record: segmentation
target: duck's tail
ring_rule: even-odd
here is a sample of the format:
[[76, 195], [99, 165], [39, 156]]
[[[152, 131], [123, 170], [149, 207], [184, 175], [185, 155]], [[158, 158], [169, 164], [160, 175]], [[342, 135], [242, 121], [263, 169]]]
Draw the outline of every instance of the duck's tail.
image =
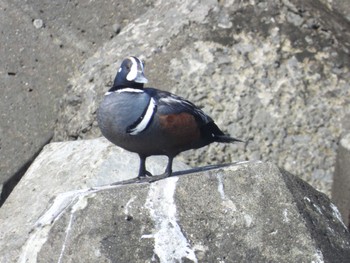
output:
[[241, 142], [246, 142], [244, 141], [243, 140], [231, 137], [228, 135], [217, 135], [214, 137], [216, 142], [226, 143]]
[[241, 142], [246, 142], [240, 139], [234, 138], [228, 135], [224, 134], [214, 122], [211, 122], [206, 125], [205, 130], [207, 134], [207, 136], [211, 138], [214, 142], [226, 143]]

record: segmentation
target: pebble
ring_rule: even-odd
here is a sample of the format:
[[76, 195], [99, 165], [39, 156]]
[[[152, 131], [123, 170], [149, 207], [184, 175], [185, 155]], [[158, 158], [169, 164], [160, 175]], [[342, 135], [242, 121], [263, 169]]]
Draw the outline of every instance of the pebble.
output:
[[114, 33], [117, 34], [119, 34], [121, 30], [121, 24], [120, 23], [116, 23], [114, 24], [113, 24], [112, 28]]
[[41, 19], [35, 19], [33, 22], [33, 24], [36, 29], [40, 29], [41, 28], [44, 26], [43, 20]]

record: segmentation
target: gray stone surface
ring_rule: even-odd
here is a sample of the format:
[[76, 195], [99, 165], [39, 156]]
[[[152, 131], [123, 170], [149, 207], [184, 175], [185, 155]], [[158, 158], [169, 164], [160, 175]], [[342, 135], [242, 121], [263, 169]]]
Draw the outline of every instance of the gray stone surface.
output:
[[[202, 106], [229, 132], [237, 136], [254, 137], [254, 143], [247, 148], [240, 146], [211, 146], [208, 154], [203, 152], [186, 154], [184, 159], [192, 165], [246, 159], [273, 160], [286, 169], [295, 168], [294, 172], [325, 192], [329, 192], [337, 139], [348, 128], [335, 125], [349, 113], [349, 107], [344, 98], [348, 96], [349, 87], [344, 80], [348, 79], [349, 23], [339, 14], [348, 15], [348, 1], [306, 1], [297, 0], [260, 2], [254, 6], [249, 2], [225, 1], [203, 1], [199, 4], [192, 1], [143, 1], [139, 2], [93, 1], [13, 1], [1, 0], [0, 5], [1, 44], [0, 57], [1, 99], [0, 110], [0, 186], [11, 178], [16, 181], [40, 149], [51, 139], [57, 111], [57, 104], [67, 87], [62, 106], [62, 114], [57, 127], [56, 140], [83, 137], [90, 138], [98, 134], [94, 117], [97, 103], [115, 75], [116, 68], [124, 56], [132, 54], [143, 54], [147, 60], [147, 73], [153, 86], [177, 92]], [[90, 58], [80, 67], [85, 58]], [[82, 110], [76, 117], [76, 110]], [[286, 155], [293, 151], [293, 156]]]
[[[36, 222], [40, 216], [45, 215], [43, 220], [47, 223], [60, 214], [60, 209], [68, 204], [81, 193], [92, 187], [96, 187], [132, 178], [137, 176], [139, 163], [137, 155], [127, 152], [120, 148], [116, 147], [103, 138], [99, 139], [57, 143], [52, 143], [46, 146], [30, 167], [20, 182], [0, 210], [0, 263], [17, 262], [21, 249], [23, 254], [25, 249], [24, 245], [26, 241], [35, 246], [39, 245], [44, 239], [32, 240], [30, 235]], [[164, 172], [168, 159], [161, 157], [153, 157], [146, 160], [151, 173], [158, 174]], [[174, 164], [175, 170], [183, 170], [189, 167], [177, 161]], [[28, 252], [35, 251], [35, 248], [31, 247]], [[37, 262], [30, 259], [26, 262]], [[52, 203], [53, 207], [49, 209]]]
[[338, 15], [334, 15], [318, 1], [264, 1], [259, 3], [246, 1], [207, 1], [199, 3], [191, 1], [159, 1], [121, 30], [120, 34], [99, 48], [95, 54], [85, 62], [79, 75], [71, 80], [72, 88], [65, 96], [55, 134], [55, 140], [65, 140], [75, 138], [91, 138], [100, 135], [95, 118], [96, 109], [104, 93], [110, 86], [122, 59], [129, 55], [142, 55], [146, 60], [146, 74], [150, 80], [149, 85], [174, 92], [191, 100], [213, 117], [222, 129], [238, 138], [254, 138], [249, 144], [222, 145], [214, 144], [202, 150], [187, 152], [181, 156], [193, 167], [202, 164], [232, 162], [236, 160], [270, 160], [301, 177], [323, 192], [330, 194], [331, 184], [338, 139], [348, 128], [340, 125], [344, 117], [350, 114], [350, 107], [347, 99], [350, 95], [349, 78], [349, 56], [350, 44], [349, 21]]
[[[343, 262], [350, 257], [350, 237], [337, 209], [324, 194], [319, 193], [306, 183], [294, 176], [279, 169], [271, 163], [251, 162], [238, 164], [219, 169], [177, 176], [149, 183], [133, 181], [123, 185], [108, 185], [112, 182], [132, 177], [136, 167], [130, 153], [118, 149], [104, 140], [93, 140], [51, 144], [38, 157], [0, 211], [0, 257], [1, 262], [186, 262]], [[158, 160], [150, 163], [151, 167], [161, 164]], [[184, 165], [178, 164], [178, 169], [185, 169]]]
[[332, 12], [336, 15], [337, 12], [339, 16], [343, 16], [344, 17], [349, 21], [350, 21], [350, 2], [347, 0], [321, 0], [319, 1], [323, 2], [326, 7]]
[[0, 113], [0, 189], [5, 182], [9, 191], [27, 168], [29, 164], [40, 150], [53, 136], [53, 128], [56, 121], [59, 101], [70, 84], [68, 80], [77, 72], [82, 61], [94, 54], [97, 48], [117, 35], [122, 28], [152, 6], [153, 1], [124, 2], [111, 0], [95, 1], [44, 1], [0, 0], [0, 37], [1, 41], [0, 58]]
[[68, 82], [66, 80], [71, 70], [70, 63], [66, 64], [63, 58], [61, 50], [50, 39], [48, 32], [41, 28], [37, 29], [33, 24], [32, 18], [14, 5], [13, 1], [0, 1], [0, 8], [1, 45], [0, 54], [0, 87], [1, 91], [0, 106], [0, 185], [5, 182], [25, 165], [53, 136], [53, 128], [57, 115], [58, 102], [56, 98], [62, 97], [64, 89]]
[[350, 134], [348, 134], [342, 138], [337, 152], [337, 159], [335, 168], [334, 179], [332, 187], [332, 199], [337, 206], [338, 206], [343, 218], [345, 225], [350, 226]]

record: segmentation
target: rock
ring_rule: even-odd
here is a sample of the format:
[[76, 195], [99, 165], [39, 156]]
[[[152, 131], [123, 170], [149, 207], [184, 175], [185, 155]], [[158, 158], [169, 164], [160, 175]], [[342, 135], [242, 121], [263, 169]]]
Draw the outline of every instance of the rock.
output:
[[350, 228], [350, 162], [349, 164], [350, 156], [350, 134], [347, 134], [341, 139], [337, 154], [336, 164], [332, 189], [332, 199], [337, 206], [338, 206], [344, 222]]
[[[293, 169], [293, 173], [301, 177], [323, 192], [330, 194], [331, 182], [338, 138], [347, 127], [339, 127], [340, 120], [350, 114], [347, 99], [350, 95], [348, 80], [350, 76], [349, 65], [350, 35], [347, 31], [348, 21], [339, 15], [331, 13], [316, 1], [307, 2], [298, 0], [261, 2], [219, 1], [206, 0], [198, 4], [192, 1], [159, 1], [126, 27], [121, 28], [120, 33], [100, 47], [82, 66], [81, 73], [71, 80], [72, 87], [64, 98], [54, 140], [65, 140], [79, 138], [92, 138], [100, 135], [95, 118], [96, 109], [104, 94], [109, 88], [123, 58], [129, 55], [142, 55], [146, 61], [146, 74], [150, 81], [149, 86], [174, 92], [192, 101], [210, 114], [221, 128], [235, 137], [254, 140], [244, 146], [234, 145], [225, 147], [215, 144], [204, 150], [186, 152], [181, 156], [191, 167], [212, 163], [214, 157], [216, 163], [232, 162], [239, 160], [251, 160], [261, 156], [264, 161], [273, 161], [283, 168]], [[69, 99], [72, 95], [81, 98], [81, 103], [75, 106], [69, 105]]]
[[91, 1], [85, 3], [66, 1], [59, 2], [35, 1], [6, 1], [1, 1], [0, 15], [1, 37], [0, 64], [2, 65], [0, 77], [1, 82], [0, 125], [0, 189], [4, 185], [4, 191], [1, 196], [0, 204], [2, 203], [40, 150], [51, 140], [59, 106], [59, 101], [69, 84], [68, 80], [85, 59], [94, 54], [97, 48], [116, 34], [112, 26], [116, 20], [120, 22], [120, 27], [124, 27], [129, 23], [128, 19], [133, 20], [146, 10], [152, 5], [152, 1], [144, 1], [135, 3], [127, 2], [122, 4], [112, 0], [105, 0], [97, 2]]
[[34, 27], [37, 29], [39, 29], [43, 27], [44, 25], [43, 20], [39, 19], [35, 19], [33, 22]]
[[39, 26], [39, 21], [33, 19], [16, 6], [15, 1], [1, 1], [0, 18], [1, 31], [0, 36], [2, 40], [0, 54], [1, 73], [0, 78], [1, 83], [0, 110], [0, 185], [5, 185], [4, 191], [18, 180], [30, 163], [45, 144], [52, 138], [54, 124], [57, 118], [58, 98], [62, 97], [68, 76], [71, 71], [71, 64], [64, 61], [64, 54], [52, 41], [47, 31], [43, 28], [37, 29], [35, 25]]
[[323, 2], [326, 7], [332, 12], [337, 12], [343, 16], [350, 22], [350, 5], [349, 1], [345, 0], [339, 0], [331, 1], [325, 0], [321, 0], [319, 1]]
[[[110, 144], [102, 139], [49, 144], [40, 154], [0, 211], [0, 252], [1, 262], [189, 262], [343, 262], [350, 257], [350, 236], [336, 208], [325, 195], [320, 193], [303, 181], [270, 163], [254, 162], [241, 163], [212, 170], [208, 168], [178, 172], [179, 175], [149, 183], [130, 180], [111, 185], [112, 182], [131, 178], [137, 165], [134, 156]], [[148, 164], [152, 167], [166, 165], [158, 160]], [[177, 169], [187, 169], [178, 163]]]
[[[92, 187], [97, 187], [132, 178], [137, 176], [139, 163], [137, 155], [126, 151], [113, 145], [103, 138], [91, 140], [83, 140], [71, 142], [53, 143], [47, 145], [36, 159], [0, 210], [0, 262], [15, 262], [23, 246], [28, 240], [28, 234], [32, 231], [36, 221], [46, 212], [52, 202], [57, 197], [53, 207], [47, 215], [49, 221], [56, 216], [57, 210], [69, 204], [69, 198]], [[147, 165], [151, 173], [158, 174], [164, 172], [168, 159], [161, 157], [147, 158]], [[187, 170], [188, 166], [177, 161], [174, 165], [174, 170]]]

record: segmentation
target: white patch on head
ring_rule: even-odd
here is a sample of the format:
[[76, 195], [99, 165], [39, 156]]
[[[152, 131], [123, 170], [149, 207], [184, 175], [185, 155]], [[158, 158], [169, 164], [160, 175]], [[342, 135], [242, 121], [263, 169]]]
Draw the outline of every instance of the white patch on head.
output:
[[132, 61], [132, 65], [130, 69], [130, 71], [127, 75], [126, 78], [128, 81], [132, 81], [136, 79], [138, 73], [137, 60], [136, 62], [135, 58], [132, 57], [128, 58]]
[[154, 99], [152, 98], [151, 98], [146, 112], [141, 122], [134, 128], [130, 131], [131, 136], [132, 135], [136, 135], [140, 133], [145, 130], [152, 118], [155, 112], [156, 108], [156, 103]]
[[123, 71], [122, 70], [121, 66], [118, 71], [119, 72]]

